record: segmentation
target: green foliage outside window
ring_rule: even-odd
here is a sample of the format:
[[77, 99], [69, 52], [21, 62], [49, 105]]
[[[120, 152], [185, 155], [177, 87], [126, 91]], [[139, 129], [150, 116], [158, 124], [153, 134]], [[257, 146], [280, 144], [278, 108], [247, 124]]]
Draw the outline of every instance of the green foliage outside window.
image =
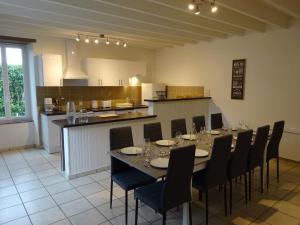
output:
[[[22, 65], [8, 65], [9, 90], [11, 99], [10, 101], [11, 111], [11, 115], [12, 117], [25, 116], [25, 108], [24, 95], [24, 91], [23, 72]], [[0, 113], [0, 117], [5, 117], [4, 102], [3, 84], [2, 71], [2, 67], [0, 64]]]

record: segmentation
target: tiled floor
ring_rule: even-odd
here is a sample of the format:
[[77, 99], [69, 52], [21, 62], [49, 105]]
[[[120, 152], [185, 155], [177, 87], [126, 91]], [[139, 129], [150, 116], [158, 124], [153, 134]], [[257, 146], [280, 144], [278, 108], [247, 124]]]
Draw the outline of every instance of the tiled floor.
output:
[[[0, 153], [0, 224], [11, 225], [44, 225], [48, 224], [63, 225], [94, 225], [98, 224], [105, 225], [124, 225], [124, 191], [115, 185], [114, 192], [113, 209], [109, 209], [109, 172], [107, 171], [72, 180], [65, 179], [60, 173], [60, 156], [56, 154], [49, 155], [44, 150], [33, 149], [18, 151], [4, 152]], [[253, 188], [253, 201], [247, 207], [244, 203], [242, 182], [238, 181], [234, 186], [233, 215], [224, 218], [223, 199], [223, 193], [216, 189], [209, 192], [210, 213], [209, 224], [215, 225], [230, 224], [270, 224], [279, 225], [286, 224], [291, 225], [300, 223], [300, 164], [285, 160], [281, 160], [281, 179], [278, 185], [274, 179], [275, 171], [274, 164], [271, 165], [271, 186], [263, 195], [259, 193], [258, 172], [254, 175]], [[139, 217], [139, 224], [161, 224], [161, 217], [145, 205], [140, 204]], [[198, 200], [196, 190], [193, 194], [193, 224], [204, 224], [204, 212], [203, 203]], [[168, 224], [181, 224], [181, 211], [172, 210], [168, 214]], [[133, 224], [134, 212], [134, 200], [131, 192], [129, 203], [129, 224]]]

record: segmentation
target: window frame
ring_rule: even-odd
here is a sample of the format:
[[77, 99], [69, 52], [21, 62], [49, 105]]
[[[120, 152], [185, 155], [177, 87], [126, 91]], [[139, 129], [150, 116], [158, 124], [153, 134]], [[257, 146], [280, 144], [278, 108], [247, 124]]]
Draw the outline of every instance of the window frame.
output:
[[[28, 59], [27, 48], [25, 44], [16, 44], [6, 43], [0, 42], [1, 60], [2, 69], [3, 89], [3, 94], [5, 113], [5, 117], [0, 117], [0, 124], [3, 124], [15, 122], [30, 121], [32, 120], [30, 95], [29, 82]], [[22, 70], [23, 74], [24, 94], [24, 99], [25, 115], [16, 117], [11, 115], [11, 101], [9, 89], [8, 64], [7, 66], [6, 49], [7, 48], [20, 48], [22, 52]]]

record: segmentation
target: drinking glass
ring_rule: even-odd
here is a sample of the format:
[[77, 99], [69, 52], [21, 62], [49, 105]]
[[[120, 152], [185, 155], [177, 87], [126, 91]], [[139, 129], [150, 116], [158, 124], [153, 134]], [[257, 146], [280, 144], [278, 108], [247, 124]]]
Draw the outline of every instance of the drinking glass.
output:
[[178, 145], [182, 144], [182, 135], [180, 131], [177, 131], [175, 135], [176, 143]]

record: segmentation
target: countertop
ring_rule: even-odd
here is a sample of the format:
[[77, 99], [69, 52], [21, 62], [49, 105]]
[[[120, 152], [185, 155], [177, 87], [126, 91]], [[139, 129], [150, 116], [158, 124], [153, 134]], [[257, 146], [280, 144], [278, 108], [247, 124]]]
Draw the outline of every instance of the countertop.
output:
[[176, 101], [194, 100], [209, 99], [211, 99], [211, 97], [191, 97], [187, 98], [173, 98], [169, 99], [171, 98], [161, 99], [146, 99], [143, 101], [152, 102], [161, 102]]
[[134, 120], [151, 118], [155, 118], [157, 116], [143, 113], [134, 112], [130, 113], [132, 112], [129, 113], [119, 114], [118, 116], [114, 117], [101, 118], [99, 117], [94, 116], [92, 117], [88, 117], [88, 122], [84, 123], [79, 122], [79, 119], [76, 119], [74, 123], [68, 121], [67, 119], [57, 120], [51, 121], [55, 124], [62, 128], [73, 127], [90, 125], [107, 123]]
[[[136, 105], [138, 106], [129, 107], [125, 107], [121, 108], [117, 107], [103, 108], [91, 109], [87, 109], [88, 111], [97, 112], [114, 111], [131, 110], [137, 109], [148, 108], [148, 106], [144, 105]], [[48, 112], [42, 111], [41, 114], [48, 116], [63, 115], [67, 114], [65, 113], [67, 112], [62, 111], [58, 111]]]

